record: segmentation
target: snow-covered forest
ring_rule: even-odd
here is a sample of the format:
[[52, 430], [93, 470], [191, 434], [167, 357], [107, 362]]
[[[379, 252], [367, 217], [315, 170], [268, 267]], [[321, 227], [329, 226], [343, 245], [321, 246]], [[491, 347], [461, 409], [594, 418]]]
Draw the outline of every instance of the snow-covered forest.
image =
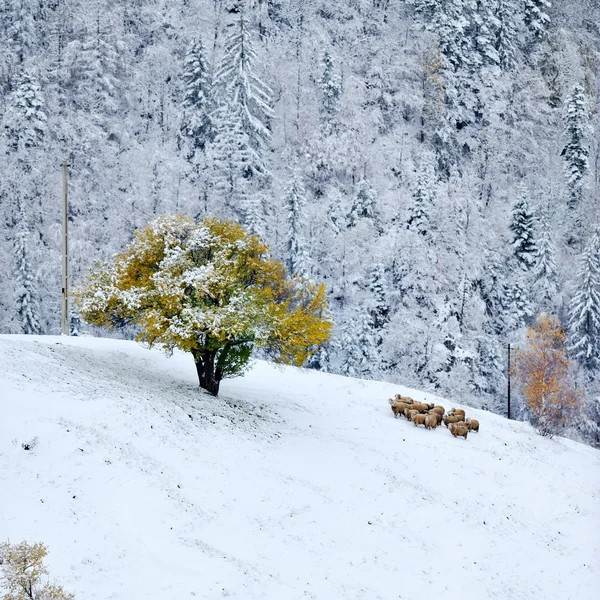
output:
[[312, 367], [353, 376], [401, 381], [505, 413], [506, 345], [520, 343], [527, 325], [543, 311], [555, 314], [567, 331], [571, 356], [579, 362], [578, 381], [587, 391], [588, 405], [578, 428], [588, 441], [600, 443], [600, 206], [600, 153], [599, 118], [600, 3], [593, 0], [270, 0], [5, 0], [0, 7], [0, 275], [0, 331], [6, 333], [58, 333], [60, 328], [61, 162], [69, 162], [70, 269], [73, 283], [97, 260], [109, 257], [131, 239], [132, 231], [162, 212], [233, 217], [263, 237], [292, 271], [326, 283], [335, 327], [332, 342], [311, 360]]

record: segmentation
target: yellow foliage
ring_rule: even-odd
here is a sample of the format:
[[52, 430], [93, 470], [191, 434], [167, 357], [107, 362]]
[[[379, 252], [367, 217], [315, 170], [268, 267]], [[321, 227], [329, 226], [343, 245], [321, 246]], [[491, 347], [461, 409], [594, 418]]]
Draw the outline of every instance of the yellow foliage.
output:
[[517, 351], [515, 371], [530, 409], [536, 418], [541, 434], [550, 435], [557, 426], [565, 423], [572, 417], [580, 403], [580, 395], [570, 379], [570, 362], [566, 355], [565, 342], [566, 334], [554, 316], [542, 315], [534, 327], [529, 328], [527, 336], [528, 346], [522, 351]]
[[43, 560], [47, 554], [47, 550], [43, 543], [30, 544], [24, 541], [14, 545], [7, 543], [0, 544], [0, 568], [1, 578], [5, 583], [9, 592], [3, 596], [3, 600], [73, 600], [74, 596], [65, 592], [62, 587], [44, 582], [48, 574], [47, 568], [43, 565]]
[[[269, 250], [258, 237], [250, 234], [240, 225], [231, 221], [207, 218], [198, 223], [183, 215], [170, 215], [160, 217], [135, 234], [133, 241], [109, 263], [99, 264], [75, 290], [74, 297], [83, 318], [96, 325], [112, 327], [134, 322], [141, 330], [139, 340], [151, 344], [159, 344], [169, 350], [175, 347], [192, 352], [195, 357], [224, 348], [230, 353], [245, 344], [269, 348], [276, 359], [288, 364], [301, 365], [330, 337], [331, 325], [327, 318], [327, 300], [324, 287], [303, 279], [287, 279], [284, 264], [269, 257]], [[244, 361], [237, 355], [237, 367]]]

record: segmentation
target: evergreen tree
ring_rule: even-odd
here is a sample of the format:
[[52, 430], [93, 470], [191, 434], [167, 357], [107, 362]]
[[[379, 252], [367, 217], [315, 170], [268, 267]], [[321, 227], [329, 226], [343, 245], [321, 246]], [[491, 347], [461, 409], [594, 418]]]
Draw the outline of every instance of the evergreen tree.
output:
[[529, 208], [528, 193], [525, 187], [522, 184], [519, 189], [520, 197], [513, 207], [510, 227], [513, 233], [513, 240], [512, 244], [514, 253], [517, 263], [524, 271], [528, 271], [534, 266], [537, 249], [534, 240], [534, 230], [533, 232], [534, 219], [533, 214]]
[[582, 256], [580, 270], [578, 274], [579, 280], [577, 290], [569, 305], [569, 349], [572, 354], [589, 369], [598, 369], [600, 365], [600, 230], [597, 229]]
[[[220, 111], [227, 105], [231, 117], [237, 122], [235, 127], [240, 129], [247, 138], [251, 156], [249, 164], [249, 175], [253, 177], [260, 175], [268, 177], [269, 171], [264, 153], [269, 148], [271, 137], [270, 122], [274, 115], [271, 107], [272, 101], [272, 90], [254, 73], [254, 64], [256, 60], [256, 54], [251, 41], [251, 33], [244, 4], [240, 3], [238, 10], [239, 20], [233, 24], [224, 44], [224, 54], [215, 78], [215, 91], [221, 106]], [[221, 128], [227, 125], [227, 120], [220, 119], [216, 127]]]
[[43, 9], [43, 3], [38, 0], [6, 0], [7, 4], [4, 17], [7, 19], [7, 36], [15, 53], [20, 63], [24, 61], [26, 55], [30, 53], [34, 47], [36, 42], [35, 19], [40, 17]]
[[251, 148], [248, 134], [243, 130], [241, 121], [237, 113], [231, 105], [224, 105], [219, 108], [214, 117], [216, 128], [216, 135], [210, 151], [210, 157], [212, 165], [212, 183], [215, 194], [222, 199], [226, 207], [234, 212], [238, 218], [243, 218], [249, 195], [253, 193], [250, 181], [253, 175], [253, 169], [258, 159], [257, 153]]
[[257, 192], [252, 194], [248, 194], [245, 198], [246, 202], [243, 209], [244, 215], [243, 222], [247, 229], [252, 233], [263, 239], [265, 235], [263, 203], [263, 196], [262, 192]]
[[21, 148], [32, 148], [40, 145], [47, 131], [47, 116], [45, 110], [45, 100], [36, 77], [30, 70], [24, 70], [18, 79], [15, 89], [8, 98], [8, 105], [3, 120], [4, 131], [8, 146], [15, 151]]
[[210, 114], [212, 110], [211, 93], [211, 80], [205, 53], [201, 38], [199, 37], [190, 43], [186, 53], [182, 77], [185, 88], [182, 109], [181, 133], [188, 141], [191, 146], [190, 154], [194, 154], [194, 149], [204, 150], [207, 143], [212, 137], [212, 123]]
[[542, 39], [546, 37], [550, 21], [550, 17], [548, 13], [551, 6], [550, 0], [525, 0], [525, 24], [537, 39]]
[[307, 201], [306, 194], [300, 175], [296, 173], [289, 182], [284, 198], [284, 202], [287, 210], [288, 224], [288, 232], [286, 245], [287, 265], [291, 274], [306, 275], [310, 274], [310, 261], [306, 249], [306, 243], [304, 235], [304, 212]]
[[68, 83], [72, 93], [71, 97], [75, 108], [89, 114], [97, 125], [103, 128], [107, 127], [107, 117], [118, 112], [124, 103], [123, 88], [121, 79], [122, 73], [122, 67], [116, 45], [113, 41], [113, 34], [101, 26], [100, 16], [97, 16], [95, 31], [88, 31], [78, 39], [70, 43], [67, 48], [65, 62], [68, 74]]
[[360, 306], [345, 325], [340, 341], [340, 348], [343, 352], [345, 357], [341, 367], [342, 374], [352, 377], [367, 377], [377, 372], [377, 362], [376, 345], [373, 333], [373, 324], [369, 312]]
[[356, 226], [360, 218], [374, 218], [374, 204], [376, 197], [374, 192], [365, 179], [362, 179], [358, 184], [358, 191], [355, 197], [349, 213], [347, 216], [347, 226], [348, 228]]
[[322, 98], [322, 109], [323, 121], [327, 126], [332, 127], [335, 119], [342, 91], [340, 79], [335, 72], [335, 66], [329, 50], [326, 50], [322, 62], [322, 74], [319, 80]]
[[517, 28], [516, 21], [517, 9], [514, 0], [497, 0], [495, 16], [497, 23], [495, 34], [495, 48], [497, 52], [499, 65], [505, 71], [514, 71], [516, 64], [516, 52]]
[[379, 337], [377, 340], [377, 345], [381, 345], [381, 331], [388, 322], [390, 309], [388, 297], [388, 292], [384, 268], [381, 263], [375, 263], [371, 268], [369, 274], [369, 290], [370, 294], [369, 311], [372, 319], [373, 329], [379, 333]]
[[534, 275], [536, 287], [540, 292], [542, 303], [546, 304], [546, 308], [551, 308], [548, 305], [555, 297], [557, 286], [557, 271], [555, 259], [556, 251], [552, 237], [548, 219], [546, 214], [543, 214], [540, 220], [539, 236], [537, 242], [537, 253], [535, 258]]
[[497, 37], [500, 24], [497, 15], [494, 10], [494, 5], [488, 0], [472, 0], [471, 5], [463, 2], [463, 13], [471, 22], [474, 52], [470, 59], [472, 67], [479, 68], [491, 65], [498, 65], [500, 62], [500, 58], [497, 48]]
[[15, 234], [15, 278], [18, 288], [16, 310], [23, 334], [41, 334], [38, 300], [39, 295], [36, 285], [28, 247], [28, 233], [24, 211], [21, 209], [19, 226]]
[[330, 353], [328, 349], [328, 344], [321, 346], [317, 352], [311, 356], [306, 365], [306, 367], [324, 372], [329, 372], [330, 368]]
[[527, 324], [533, 315], [533, 311], [530, 300], [525, 288], [521, 282], [517, 281], [509, 284], [505, 284], [504, 289], [503, 309], [504, 311], [504, 333], [508, 332], [518, 330]]
[[588, 151], [585, 145], [585, 128], [587, 124], [587, 113], [586, 102], [582, 86], [576, 86], [566, 103], [565, 122], [565, 131], [568, 141], [562, 152], [566, 164], [567, 176], [567, 183], [570, 195], [569, 200], [569, 207], [574, 210], [579, 204], [582, 197], [582, 180], [588, 168]]
[[436, 189], [435, 172], [432, 157], [426, 156], [423, 160], [417, 182], [417, 186], [412, 197], [413, 202], [408, 211], [407, 227], [420, 234], [425, 236], [429, 232], [430, 226], [429, 219], [436, 200]]

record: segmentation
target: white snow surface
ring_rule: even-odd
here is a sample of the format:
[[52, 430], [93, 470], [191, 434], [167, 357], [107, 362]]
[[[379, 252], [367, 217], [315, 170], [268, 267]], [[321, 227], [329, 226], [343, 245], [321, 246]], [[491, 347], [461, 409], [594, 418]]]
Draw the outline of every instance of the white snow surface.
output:
[[[0, 541], [42, 541], [50, 548], [47, 562], [53, 576], [80, 600], [114, 598], [123, 600], [200, 598], [357, 600], [394, 599], [593, 600], [600, 589], [600, 452], [563, 438], [543, 439], [527, 424], [463, 407], [482, 424], [480, 433], [471, 433], [467, 440], [453, 438], [444, 427], [430, 432], [393, 416], [386, 398], [397, 392], [442, 403], [447, 408], [461, 404], [397, 385], [348, 378], [257, 362], [246, 376], [224, 382], [218, 399], [199, 392], [192, 357], [178, 352], [170, 358], [131, 342], [82, 337], [0, 336]], [[21, 446], [37, 438], [31, 451]]]

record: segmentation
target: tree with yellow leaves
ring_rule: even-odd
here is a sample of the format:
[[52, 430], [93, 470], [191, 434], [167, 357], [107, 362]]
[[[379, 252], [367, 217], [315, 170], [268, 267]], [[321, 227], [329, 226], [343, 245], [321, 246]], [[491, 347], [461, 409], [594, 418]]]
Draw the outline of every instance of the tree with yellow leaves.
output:
[[5, 583], [8, 593], [3, 596], [3, 600], [73, 600], [74, 596], [65, 592], [61, 587], [47, 582], [48, 569], [43, 565], [43, 560], [47, 554], [47, 550], [44, 544], [40, 543], [30, 544], [24, 541], [18, 544], [0, 543], [0, 582]]
[[515, 373], [529, 407], [534, 416], [538, 431], [545, 436], [551, 436], [558, 428], [571, 420], [575, 415], [580, 403], [580, 394], [573, 382], [571, 375], [572, 368], [566, 353], [565, 342], [565, 333], [557, 319], [550, 315], [542, 315], [537, 320], [536, 324], [529, 328], [527, 335], [527, 345], [525, 349], [517, 352]]
[[141, 330], [137, 340], [160, 346], [169, 351], [178, 348], [193, 355], [201, 388], [217, 396], [221, 379], [241, 374], [247, 365], [253, 348], [266, 348], [276, 361], [286, 364], [301, 365], [329, 339], [332, 325], [327, 316], [327, 299], [324, 287], [301, 277], [288, 279], [283, 263], [269, 257], [269, 250], [259, 239], [234, 222], [207, 217], [198, 223], [183, 215], [169, 215], [160, 217], [135, 234], [134, 240], [109, 263], [99, 264], [73, 292], [83, 319], [93, 324], [112, 328], [132, 322]]

